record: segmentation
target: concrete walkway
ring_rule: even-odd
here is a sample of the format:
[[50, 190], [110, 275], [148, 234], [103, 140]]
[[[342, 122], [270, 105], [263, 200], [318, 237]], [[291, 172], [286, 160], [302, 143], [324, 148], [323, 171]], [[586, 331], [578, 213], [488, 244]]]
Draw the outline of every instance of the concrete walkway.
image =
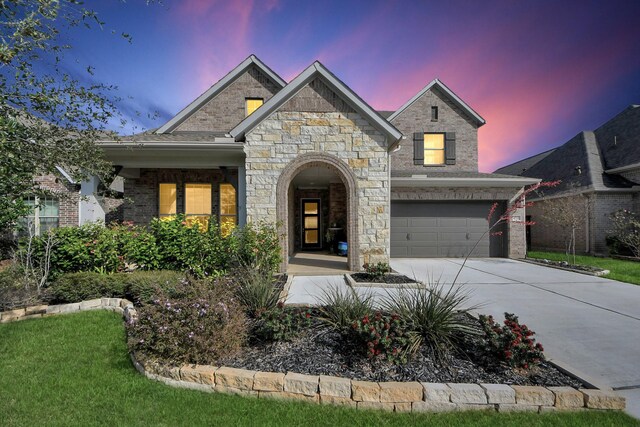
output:
[[[456, 282], [471, 292], [470, 304], [483, 304], [478, 311], [501, 319], [505, 312], [513, 312], [536, 333], [539, 341], [543, 343], [548, 357], [570, 366], [579, 373], [588, 375], [598, 385], [612, 387], [627, 397], [628, 413], [640, 418], [640, 286], [595, 277], [512, 260], [497, 259], [470, 259]], [[393, 259], [391, 265], [394, 270], [421, 281], [451, 283], [462, 263], [462, 259]], [[287, 303], [317, 304], [324, 289], [337, 286], [347, 288], [342, 276], [294, 277]], [[371, 293], [384, 294], [386, 289], [368, 288]]]

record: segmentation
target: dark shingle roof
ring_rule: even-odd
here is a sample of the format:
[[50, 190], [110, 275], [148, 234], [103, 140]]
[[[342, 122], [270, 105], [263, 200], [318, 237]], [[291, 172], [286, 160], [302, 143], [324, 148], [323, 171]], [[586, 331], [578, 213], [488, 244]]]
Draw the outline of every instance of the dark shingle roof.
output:
[[225, 137], [225, 132], [176, 132], [163, 134], [159, 134], [146, 132], [132, 135], [115, 137], [111, 136], [103, 138], [100, 142], [137, 142], [141, 143], [148, 142], [213, 142], [217, 136], [217, 138]]
[[607, 122], [594, 131], [603, 157], [603, 162], [605, 169], [613, 169], [630, 165], [640, 163], [640, 105], [631, 105]]
[[502, 167], [494, 171], [495, 173], [511, 175], [521, 175], [525, 171], [531, 167], [545, 158], [555, 150], [555, 148], [543, 152], [529, 157], [519, 161]]
[[523, 172], [521, 176], [539, 178], [545, 181], [561, 180], [560, 186], [546, 190], [545, 195], [550, 195], [577, 188], [591, 188], [599, 191], [615, 188], [630, 188], [635, 184], [618, 175], [604, 173], [599, 151], [594, 132], [586, 131], [580, 133], [567, 142], [550, 153], [546, 157]]

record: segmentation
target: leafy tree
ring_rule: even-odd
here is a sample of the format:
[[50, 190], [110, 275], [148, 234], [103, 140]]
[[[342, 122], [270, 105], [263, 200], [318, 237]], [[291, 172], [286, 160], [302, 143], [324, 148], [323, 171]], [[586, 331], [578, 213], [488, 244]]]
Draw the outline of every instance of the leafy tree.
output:
[[[105, 160], [95, 142], [108, 125], [119, 122], [124, 123], [123, 117], [118, 111], [117, 105], [120, 99], [115, 94], [116, 87], [98, 83], [87, 83], [93, 71], [92, 67], [86, 67], [87, 76], [78, 76], [66, 71], [63, 60], [72, 47], [63, 41], [64, 36], [77, 29], [91, 31], [101, 28], [103, 24], [95, 12], [84, 7], [80, 0], [0, 0], [0, 231], [10, 228], [29, 211], [24, 198], [36, 195], [46, 195], [47, 191], [39, 187], [34, 178], [56, 172], [56, 166], [62, 167], [78, 182], [94, 174], [107, 180], [111, 172], [111, 165]], [[130, 35], [122, 34], [125, 39], [130, 39]]]

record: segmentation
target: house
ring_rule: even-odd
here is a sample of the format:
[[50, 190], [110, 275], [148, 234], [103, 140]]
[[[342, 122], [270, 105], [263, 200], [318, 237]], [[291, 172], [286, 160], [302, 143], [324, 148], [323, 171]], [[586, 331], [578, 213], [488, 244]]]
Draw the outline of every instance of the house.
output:
[[[153, 218], [185, 213], [188, 217], [215, 216], [224, 225], [267, 222], [280, 224], [285, 271], [289, 257], [297, 252], [328, 249], [328, 238], [335, 234], [348, 243], [347, 269], [358, 270], [367, 262], [388, 262], [390, 257], [463, 257], [481, 240], [472, 256], [521, 257], [525, 256], [525, 231], [521, 223], [513, 222], [503, 227], [501, 236], [488, 233], [487, 213], [495, 200], [503, 211], [534, 178], [478, 173], [478, 130], [486, 121], [437, 78], [394, 112], [376, 111], [319, 62], [315, 62], [288, 83], [255, 56], [250, 56], [158, 129], [116, 141], [101, 141], [101, 146], [124, 180], [125, 202], [121, 208], [122, 219], [144, 224]], [[107, 213], [99, 196], [83, 204], [84, 221], [103, 219]], [[99, 184], [95, 181], [82, 184], [84, 194], [92, 194]]]
[[532, 249], [545, 250], [565, 250], [567, 231], [560, 222], [548, 220], [549, 216], [561, 203], [569, 209], [580, 214], [580, 221], [575, 230], [576, 253], [607, 254], [606, 237], [611, 227], [609, 215], [621, 208], [640, 212], [640, 157], [640, 106], [632, 105], [593, 131], [583, 131], [559, 147], [501, 168], [495, 172], [538, 178], [547, 181], [562, 180], [561, 184], [532, 200], [535, 204], [527, 210], [527, 215], [538, 224], [530, 229], [530, 244]]

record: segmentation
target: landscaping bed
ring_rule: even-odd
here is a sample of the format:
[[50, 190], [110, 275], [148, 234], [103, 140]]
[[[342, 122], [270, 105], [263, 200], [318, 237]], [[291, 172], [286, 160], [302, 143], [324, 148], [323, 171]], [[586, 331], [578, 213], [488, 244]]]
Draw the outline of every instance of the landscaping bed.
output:
[[497, 383], [519, 385], [568, 386], [579, 388], [584, 387], [581, 382], [560, 372], [548, 363], [544, 362], [529, 371], [514, 369], [497, 363], [487, 364], [480, 362], [482, 356], [479, 342], [469, 341], [465, 343], [466, 353], [447, 354], [444, 360], [438, 360], [438, 356], [426, 346], [422, 346], [406, 364], [395, 364], [379, 360], [370, 360], [356, 347], [330, 328], [316, 322], [312, 326], [305, 330], [295, 340], [264, 343], [256, 343], [244, 348], [239, 354], [219, 360], [221, 365], [252, 370], [278, 372], [294, 372], [315, 375], [329, 375], [369, 381], [408, 381], [431, 382], [486, 383]]
[[365, 283], [388, 284], [414, 284], [415, 280], [401, 274], [388, 273], [381, 276], [365, 272], [361, 272], [357, 273], [353, 273], [349, 275], [356, 283]]
[[557, 261], [545, 259], [531, 258], [527, 258], [526, 261], [533, 263], [566, 270], [586, 274], [598, 276], [603, 276], [609, 274], [609, 270], [605, 270], [597, 267], [585, 265], [580, 265], [570, 264], [565, 261]]

